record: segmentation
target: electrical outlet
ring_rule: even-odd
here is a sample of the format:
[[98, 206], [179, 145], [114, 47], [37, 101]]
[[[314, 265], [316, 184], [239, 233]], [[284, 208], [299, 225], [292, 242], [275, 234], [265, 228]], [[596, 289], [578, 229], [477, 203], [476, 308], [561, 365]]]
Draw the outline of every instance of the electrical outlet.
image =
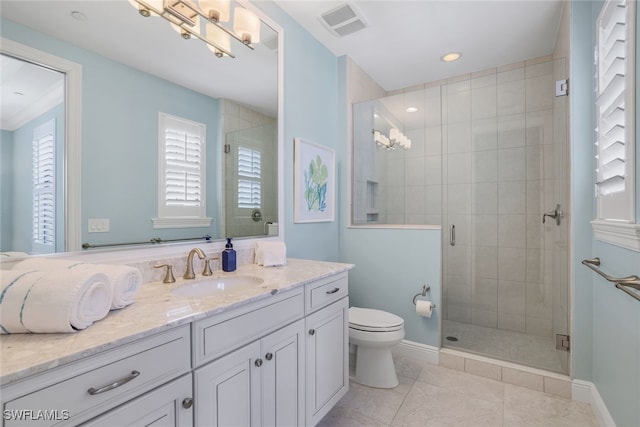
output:
[[109, 219], [88, 219], [88, 233], [101, 233], [110, 231], [110, 224]]

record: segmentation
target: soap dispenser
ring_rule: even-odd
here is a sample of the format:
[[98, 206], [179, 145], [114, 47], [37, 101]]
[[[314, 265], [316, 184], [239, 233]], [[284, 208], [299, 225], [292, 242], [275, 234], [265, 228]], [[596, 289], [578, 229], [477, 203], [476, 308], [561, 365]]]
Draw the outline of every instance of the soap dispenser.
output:
[[222, 270], [226, 272], [231, 272], [236, 270], [236, 252], [233, 248], [233, 246], [231, 242], [232, 238], [227, 238], [227, 242], [225, 246], [225, 250], [222, 253]]

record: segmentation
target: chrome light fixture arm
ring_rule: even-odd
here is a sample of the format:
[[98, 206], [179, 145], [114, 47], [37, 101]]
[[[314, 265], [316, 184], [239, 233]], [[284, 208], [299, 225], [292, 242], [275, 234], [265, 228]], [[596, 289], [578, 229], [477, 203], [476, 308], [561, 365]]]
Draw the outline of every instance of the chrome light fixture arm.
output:
[[[241, 38], [232, 31], [220, 24], [215, 16], [207, 16], [194, 5], [184, 0], [163, 0], [161, 10], [144, 0], [132, 0], [139, 5], [139, 12], [142, 16], [147, 17], [151, 16], [151, 12], [155, 13], [171, 23], [180, 27], [183, 32], [182, 35], [185, 38], [195, 37], [214, 48], [220, 54], [216, 53], [219, 58], [225, 54], [232, 58], [235, 58], [231, 51], [223, 47], [204, 36], [200, 32], [195, 30], [196, 22], [194, 18], [198, 15], [207, 22], [212, 24], [231, 37], [250, 49], [255, 50], [251, 43], [250, 38]], [[179, 6], [186, 8], [192, 12], [192, 16], [187, 16], [179, 10]]]

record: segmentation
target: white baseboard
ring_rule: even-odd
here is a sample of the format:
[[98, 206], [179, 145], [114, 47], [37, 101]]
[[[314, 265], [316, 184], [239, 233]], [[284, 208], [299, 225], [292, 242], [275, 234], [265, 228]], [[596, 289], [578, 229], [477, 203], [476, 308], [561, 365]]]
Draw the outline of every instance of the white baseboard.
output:
[[572, 396], [573, 400], [579, 401], [591, 404], [592, 409], [600, 425], [604, 427], [617, 427], [604, 401], [598, 391], [596, 385], [590, 382], [574, 379], [572, 382]]
[[406, 340], [404, 340], [392, 349], [392, 353], [418, 360], [437, 365], [439, 362], [439, 348], [419, 343]]

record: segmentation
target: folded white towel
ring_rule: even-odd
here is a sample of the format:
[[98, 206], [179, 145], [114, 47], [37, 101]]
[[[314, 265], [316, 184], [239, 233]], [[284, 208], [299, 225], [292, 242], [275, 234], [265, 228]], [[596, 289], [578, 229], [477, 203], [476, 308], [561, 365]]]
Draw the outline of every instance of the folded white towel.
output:
[[282, 266], [286, 265], [286, 244], [282, 241], [257, 241], [255, 248], [255, 263], [266, 267], [273, 266]]
[[96, 264], [85, 263], [81, 261], [71, 260], [30, 258], [16, 264], [13, 268], [15, 269], [45, 271], [49, 271], [61, 269], [76, 269], [81, 268], [103, 273], [108, 276], [113, 289], [113, 296], [111, 309], [119, 309], [132, 304], [142, 282], [142, 276], [140, 271], [136, 268], [124, 265]]
[[75, 270], [58, 270], [46, 272], [36, 271], [2, 270], [0, 282], [0, 330], [1, 334], [14, 333], [64, 333], [84, 329], [107, 315], [111, 306], [112, 294], [108, 277], [104, 274], [84, 269]]

